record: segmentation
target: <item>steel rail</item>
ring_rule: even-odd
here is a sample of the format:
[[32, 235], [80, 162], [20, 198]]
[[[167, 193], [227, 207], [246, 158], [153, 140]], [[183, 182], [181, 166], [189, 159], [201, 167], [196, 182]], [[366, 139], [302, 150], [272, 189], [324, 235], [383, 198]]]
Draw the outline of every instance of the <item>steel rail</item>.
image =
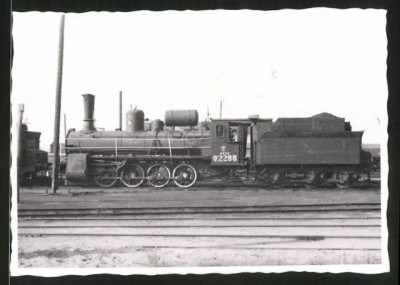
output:
[[291, 213], [308, 212], [334, 212], [343, 211], [347, 212], [356, 211], [380, 211], [380, 209], [364, 209], [357, 208], [353, 209], [307, 209], [285, 210], [271, 210], [245, 211], [226, 211], [222, 212], [218, 211], [198, 212], [190, 212], [184, 211], [180, 212], [176, 211], [172, 212], [145, 212], [147, 213], [139, 212], [123, 212], [116, 210], [107, 211], [95, 210], [91, 211], [70, 213], [66, 212], [62, 213], [58, 213], [57, 211], [52, 211], [49, 213], [30, 213], [20, 214], [19, 212], [19, 217], [37, 217], [56, 216], [60, 217], [79, 216], [99, 216], [132, 215], [165, 215], [188, 214], [244, 214], [253, 213], [257, 214], [266, 213], [286, 213], [293, 212]]
[[126, 215], [160, 215], [183, 214], [234, 214], [265, 213], [314, 212], [330, 212], [339, 211], [343, 212], [360, 211], [381, 211], [380, 205], [351, 205], [336, 205], [328, 206], [324, 205], [318, 206], [313, 205], [313, 206], [302, 205], [296, 206], [250, 206], [228, 207], [171, 207], [149, 208], [86, 208], [64, 209], [18, 209], [18, 217], [23, 217], [70, 216], [96, 216], [103, 215], [107, 216]]
[[[217, 246], [162, 246], [162, 248], [169, 248], [173, 249], [177, 248], [194, 249], [235, 249], [245, 249], [243, 250], [255, 249], [264, 250], [262, 249], [273, 250], [319, 250], [317, 251], [324, 250], [338, 250], [361, 251], [380, 251], [383, 249], [379, 248], [328, 248], [320, 247], [316, 248], [310, 247], [311, 248], [303, 247], [296, 248], [280, 247], [260, 247], [262, 246], [256, 247], [250, 247], [237, 246], [234, 245], [230, 246], [221, 246], [223, 247]], [[161, 247], [153, 246], [141, 246], [141, 248], [152, 249], [158, 249]]]
[[[104, 218], [100, 217], [80, 218], [81, 217], [67, 218], [60, 218], [42, 218], [40, 221], [87, 221], [93, 221], [91, 220], [100, 221], [154, 221], [162, 221], [166, 220], [169, 221], [194, 220], [198, 221], [199, 219], [198, 217], [186, 218], [187, 217], [171, 218], [160, 217], [158, 218], [138, 218], [128, 217], [130, 218], [110, 217]], [[381, 217], [323, 217], [294, 217], [290, 218], [280, 217], [256, 217], [252, 218], [242, 217], [236, 217], [230, 218], [228, 217], [224, 218], [220, 217], [216, 217], [210, 218], [202, 217], [201, 220], [265, 220], [263, 221], [270, 220], [369, 220], [373, 219], [380, 220]], [[23, 218], [19, 218], [20, 221], [30, 221], [30, 219]]]
[[164, 211], [167, 212], [169, 211], [173, 213], [181, 211], [179, 212], [220, 212], [222, 213], [236, 211], [248, 211], [252, 212], [274, 210], [286, 211], [293, 210], [309, 210], [313, 211], [324, 210], [344, 210], [348, 209], [355, 210], [360, 210], [364, 209], [371, 210], [380, 209], [381, 203], [331, 203], [329, 204], [323, 203], [321, 204], [300, 204], [264, 205], [242, 206], [206, 206], [178, 207], [124, 207], [102, 208], [58, 208], [22, 209], [18, 209], [18, 213], [37, 212], [35, 213], [46, 212], [53, 212], [58, 211], [72, 212], [77, 211], [82, 212], [86, 211], [95, 212], [104, 211], [102, 212], [113, 211], [119, 211], [121, 212], [126, 211], [146, 213], [160, 212]]
[[313, 225], [309, 224], [301, 225], [284, 225], [286, 224], [278, 225], [251, 225], [245, 224], [247, 225], [118, 225], [85, 225], [81, 226], [69, 225], [58, 225], [50, 226], [52, 225], [33, 226], [29, 226], [19, 225], [18, 229], [33, 228], [45, 229], [62, 228], [122, 228], [126, 229], [143, 228], [303, 228], [334, 228], [359, 227], [364, 228], [369, 227], [373, 228], [382, 226], [379, 224], [367, 225], [363, 224], [335, 225]]
[[381, 236], [376, 236], [348, 235], [256, 235], [232, 235], [225, 234], [221, 235], [217, 234], [211, 235], [213, 234], [133, 234], [125, 233], [127, 234], [117, 233], [45, 233], [31, 232], [22, 233], [18, 232], [18, 236], [82, 236], [97, 237], [95, 236], [104, 237], [167, 237], [174, 238], [172, 237], [193, 238], [250, 238], [248, 239], [257, 238], [283, 238], [301, 240], [313, 240], [336, 239], [381, 239]]
[[[256, 209], [273, 208], [294, 207], [298, 208], [323, 207], [335, 207], [342, 206], [340, 207], [355, 206], [381, 206], [381, 202], [368, 202], [364, 203], [331, 203], [309, 204], [285, 204], [263, 205], [258, 205], [236, 206], [202, 206], [180, 207], [145, 207], [147, 208], [139, 207], [131, 207], [127, 208], [121, 207], [110, 208], [107, 209], [119, 210], [157, 210], [180, 209], [188, 209], [192, 210], [213, 209], [211, 210], [220, 209], [226, 209], [228, 210], [233, 208], [238, 209]], [[18, 209], [18, 211], [37, 211], [60, 210], [92, 210], [96, 208], [68, 208], [50, 209], [41, 208], [39, 209]], [[107, 202], [116, 202], [121, 200], [112, 200]], [[106, 209], [108, 208], [98, 208], [96, 209]]]

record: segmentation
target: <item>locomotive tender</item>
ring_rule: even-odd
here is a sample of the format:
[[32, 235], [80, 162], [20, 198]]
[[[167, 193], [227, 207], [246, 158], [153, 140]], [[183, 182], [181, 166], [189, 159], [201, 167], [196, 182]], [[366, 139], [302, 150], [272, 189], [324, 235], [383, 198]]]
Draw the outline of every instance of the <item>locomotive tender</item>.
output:
[[146, 180], [152, 187], [165, 187], [172, 179], [178, 187], [190, 187], [198, 180], [259, 181], [278, 184], [289, 183], [349, 183], [369, 174], [371, 167], [371, 154], [362, 150], [362, 132], [353, 132], [349, 123], [326, 112], [309, 118], [280, 118], [274, 122], [270, 119], [261, 119], [257, 116], [246, 119], [219, 119], [198, 123], [198, 113], [194, 110], [166, 110], [164, 122], [160, 120], [146, 121], [142, 110], [129, 110], [126, 115], [126, 130], [98, 131], [94, 125], [94, 95], [84, 94], [84, 122], [82, 131], [69, 130], [66, 139], [66, 152], [67, 156], [66, 179], [73, 183], [84, 183], [91, 181], [102, 187], [110, 187], [120, 181], [128, 187], [138, 187]]

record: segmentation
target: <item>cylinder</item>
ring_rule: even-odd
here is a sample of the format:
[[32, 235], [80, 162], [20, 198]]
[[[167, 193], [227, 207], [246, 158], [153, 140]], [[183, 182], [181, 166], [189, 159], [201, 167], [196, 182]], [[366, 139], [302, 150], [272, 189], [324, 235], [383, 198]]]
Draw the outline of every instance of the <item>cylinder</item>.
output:
[[197, 110], [167, 110], [165, 113], [165, 125], [168, 126], [196, 126], [198, 123], [198, 114]]
[[126, 131], [129, 132], [133, 132], [144, 131], [144, 112], [140, 110], [135, 110], [129, 110], [126, 114]]
[[159, 119], [156, 119], [152, 121], [151, 126], [151, 130], [154, 131], [163, 131], [164, 127], [164, 123], [163, 121]]
[[82, 96], [84, 100], [84, 113], [83, 126], [82, 131], [87, 132], [95, 131], [94, 122], [94, 108], [95, 96], [91, 94], [83, 94]]

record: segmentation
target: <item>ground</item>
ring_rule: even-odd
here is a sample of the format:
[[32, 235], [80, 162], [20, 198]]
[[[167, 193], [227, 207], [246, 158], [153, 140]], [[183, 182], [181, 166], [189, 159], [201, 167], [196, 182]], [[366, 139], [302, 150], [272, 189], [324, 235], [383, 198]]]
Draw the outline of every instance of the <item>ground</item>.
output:
[[[370, 212], [356, 211], [357, 212], [313, 213], [267, 213], [204, 215], [174, 215], [158, 217], [151, 216], [101, 217], [97, 220], [32, 220], [19, 219], [18, 256], [18, 265], [23, 268], [58, 267], [104, 268], [109, 267], [190, 267], [294, 265], [381, 264], [380, 231], [380, 216]], [[183, 190], [172, 188], [157, 190], [146, 188], [133, 190], [124, 188], [116, 188], [109, 190], [64, 187], [55, 195], [46, 194], [44, 188], [22, 189], [19, 209], [48, 208], [127, 207], [141, 208], [189, 206], [194, 207], [304, 204], [380, 202], [380, 191], [375, 189], [295, 189], [231, 188], [196, 188]], [[295, 236], [331, 236], [327, 238], [300, 238]], [[276, 238], [267, 235], [290, 235]], [[58, 234], [54, 236], [43, 234], [49, 232]], [[349, 236], [344, 238], [333, 238], [336, 236]], [[77, 235], [65, 236], [64, 233]], [[264, 235], [264, 237], [253, 237], [257, 235]], [[358, 225], [352, 227], [352, 222]], [[237, 237], [243, 235], [248, 237]]]

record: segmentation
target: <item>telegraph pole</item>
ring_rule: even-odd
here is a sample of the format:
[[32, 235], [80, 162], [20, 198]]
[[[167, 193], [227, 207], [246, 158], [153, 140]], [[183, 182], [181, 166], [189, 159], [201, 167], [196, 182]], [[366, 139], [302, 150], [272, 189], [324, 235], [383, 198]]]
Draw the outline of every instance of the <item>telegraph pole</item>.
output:
[[122, 91], [120, 91], [119, 94], [119, 128], [122, 132]]
[[57, 82], [56, 92], [55, 109], [54, 133], [53, 148], [53, 160], [52, 183], [52, 193], [55, 194], [58, 187], [59, 165], [59, 142], [60, 122], [61, 100], [62, 81], [63, 61], [64, 37], [65, 14], [61, 15], [60, 25], [59, 42], [58, 59]]

